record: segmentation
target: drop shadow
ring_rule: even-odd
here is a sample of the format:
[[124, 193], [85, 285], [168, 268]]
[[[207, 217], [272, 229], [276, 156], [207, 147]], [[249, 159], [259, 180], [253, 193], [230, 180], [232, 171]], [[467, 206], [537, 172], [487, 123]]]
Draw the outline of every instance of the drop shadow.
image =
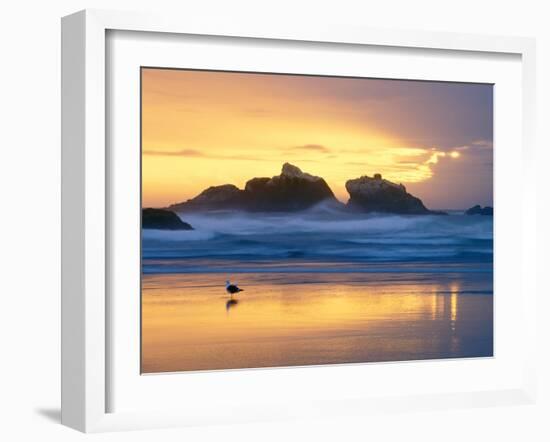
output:
[[61, 410], [58, 408], [37, 408], [39, 409], [35, 409], [36, 415], [37, 414], [41, 416], [45, 419], [55, 423], [61, 423]]

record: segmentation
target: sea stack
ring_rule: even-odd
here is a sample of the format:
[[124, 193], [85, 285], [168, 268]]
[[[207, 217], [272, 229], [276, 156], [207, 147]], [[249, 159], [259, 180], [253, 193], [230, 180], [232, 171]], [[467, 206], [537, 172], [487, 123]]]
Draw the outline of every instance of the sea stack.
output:
[[244, 191], [248, 204], [249, 209], [255, 211], [275, 211], [290, 212], [303, 210], [327, 200], [332, 201], [336, 201], [334, 194], [323, 178], [303, 172], [297, 167], [289, 163], [285, 163], [282, 168], [281, 174], [270, 178], [256, 178], [249, 180], [246, 184]]
[[181, 220], [174, 212], [162, 209], [147, 208], [142, 210], [142, 228], [145, 229], [170, 230], [193, 230], [193, 227], [189, 224]]
[[323, 178], [303, 172], [297, 167], [286, 162], [282, 168], [281, 174], [273, 177], [262, 177], [250, 179], [242, 190], [231, 184], [211, 187], [203, 191], [196, 197], [187, 201], [170, 206], [168, 210], [182, 211], [242, 210], [254, 212], [294, 212], [304, 210], [326, 201], [338, 203], [332, 191]]
[[425, 214], [436, 213], [428, 210], [420, 199], [408, 193], [402, 184], [397, 184], [382, 178], [382, 175], [377, 173], [372, 177], [365, 176], [347, 181], [345, 186], [350, 196], [347, 206], [354, 210], [366, 212], [376, 212], [402, 214]]
[[481, 207], [480, 205], [476, 205], [465, 211], [466, 216], [467, 215], [476, 215], [493, 216], [493, 207], [488, 206], [484, 207]]

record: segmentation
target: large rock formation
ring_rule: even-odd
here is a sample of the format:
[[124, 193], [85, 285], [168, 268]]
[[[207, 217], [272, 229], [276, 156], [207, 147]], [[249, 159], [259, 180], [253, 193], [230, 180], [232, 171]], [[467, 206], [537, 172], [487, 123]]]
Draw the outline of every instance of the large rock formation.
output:
[[335, 196], [323, 178], [315, 176], [302, 172], [299, 168], [288, 163], [285, 163], [282, 168], [282, 172], [279, 176], [275, 176], [271, 178], [256, 178], [249, 180], [246, 184], [244, 191], [250, 210], [269, 211], [297, 211], [306, 209], [326, 200], [335, 200]]
[[338, 202], [332, 191], [323, 178], [304, 173], [297, 167], [285, 162], [281, 174], [270, 178], [253, 178], [246, 183], [244, 190], [240, 190], [236, 186], [230, 185], [217, 186], [208, 188], [196, 197], [188, 201], [170, 206], [169, 210], [182, 211], [201, 211], [231, 209], [264, 212], [290, 212], [304, 210], [324, 201]]
[[174, 212], [161, 209], [147, 208], [142, 210], [142, 228], [145, 229], [174, 230], [193, 230], [193, 227], [189, 224], [182, 221]]
[[488, 206], [483, 208], [479, 205], [476, 205], [466, 210], [465, 214], [468, 215], [478, 215], [493, 216], [493, 207]]
[[402, 184], [397, 184], [382, 178], [381, 174], [375, 174], [374, 177], [363, 176], [359, 178], [350, 180], [346, 182], [346, 189], [350, 195], [348, 205], [351, 209], [367, 212], [377, 212], [403, 214], [425, 214], [436, 213], [428, 210], [420, 199], [408, 193]]

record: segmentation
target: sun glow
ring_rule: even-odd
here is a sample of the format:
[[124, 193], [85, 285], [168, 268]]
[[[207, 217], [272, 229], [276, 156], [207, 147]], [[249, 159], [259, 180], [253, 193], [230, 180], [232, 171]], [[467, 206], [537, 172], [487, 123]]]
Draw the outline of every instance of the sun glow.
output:
[[283, 163], [291, 162], [309, 173], [323, 177], [340, 200], [347, 201], [345, 182], [350, 179], [380, 173], [389, 180], [407, 185], [426, 181], [434, 177], [434, 167], [445, 158], [456, 159], [462, 155], [457, 151], [447, 152], [441, 147], [425, 146], [421, 140], [413, 143], [399, 132], [401, 125], [411, 123], [382, 124], [385, 120], [373, 119], [380, 112], [387, 112], [389, 120], [395, 107], [393, 95], [362, 100], [350, 95], [348, 88], [366, 84], [364, 80], [273, 75], [257, 75], [233, 73], [154, 69], [142, 69], [142, 175], [143, 202], [145, 206], [160, 207], [194, 197], [207, 187], [229, 183], [242, 187], [252, 177], [270, 177], [279, 174]]

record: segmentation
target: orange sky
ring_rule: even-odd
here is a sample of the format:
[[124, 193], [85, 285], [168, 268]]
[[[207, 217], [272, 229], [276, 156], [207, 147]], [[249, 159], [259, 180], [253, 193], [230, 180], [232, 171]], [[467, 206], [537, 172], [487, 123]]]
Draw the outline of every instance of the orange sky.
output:
[[416, 193], [432, 208], [460, 208], [472, 204], [492, 204], [492, 86], [478, 85], [302, 76], [193, 71], [143, 68], [142, 73], [142, 145], [143, 207], [160, 207], [194, 197], [208, 186], [232, 183], [242, 188], [247, 180], [253, 177], [278, 175], [283, 163], [287, 161], [310, 173], [324, 177], [339, 199], [346, 202], [345, 180], [381, 172], [385, 178], [405, 184], [410, 192]]

